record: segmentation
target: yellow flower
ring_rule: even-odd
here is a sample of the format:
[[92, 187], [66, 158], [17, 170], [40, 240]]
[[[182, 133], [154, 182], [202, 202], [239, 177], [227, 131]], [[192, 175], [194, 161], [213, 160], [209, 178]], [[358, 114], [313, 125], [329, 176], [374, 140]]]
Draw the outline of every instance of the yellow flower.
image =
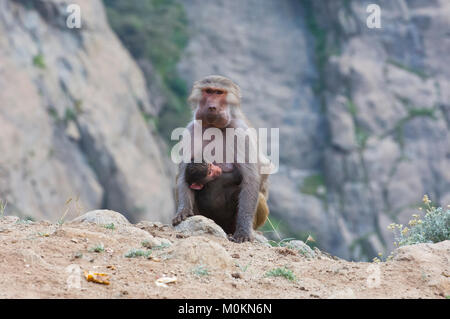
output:
[[425, 204], [429, 204], [431, 201], [428, 197], [428, 195], [424, 195], [423, 197], [423, 201]]
[[405, 235], [407, 235], [405, 234], [409, 231], [408, 227], [406, 227], [402, 230], [402, 234]]

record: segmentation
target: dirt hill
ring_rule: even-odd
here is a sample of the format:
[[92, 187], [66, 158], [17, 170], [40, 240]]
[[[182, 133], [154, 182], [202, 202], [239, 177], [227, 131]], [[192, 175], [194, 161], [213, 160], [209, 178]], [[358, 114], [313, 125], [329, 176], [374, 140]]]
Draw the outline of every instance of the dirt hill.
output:
[[[238, 244], [229, 241], [219, 234], [213, 235], [214, 225], [195, 230], [182, 228], [177, 231], [170, 226], [159, 223], [143, 222], [133, 225], [119, 214], [111, 211], [98, 211], [81, 216], [70, 223], [56, 224], [44, 221], [36, 222], [24, 221], [12, 216], [0, 218], [0, 298], [447, 298], [450, 293], [450, 240], [434, 244], [422, 244], [396, 249], [393, 260], [377, 263], [351, 262], [336, 258], [320, 251], [298, 250], [302, 246], [282, 247], [271, 247], [266, 243], [257, 242]], [[85, 272], [103, 273], [107, 276], [96, 276], [100, 281], [105, 280], [110, 284], [88, 282]], [[173, 282], [165, 285], [157, 282], [161, 277]], [[199, 222], [208, 224], [208, 220], [202, 217]]]

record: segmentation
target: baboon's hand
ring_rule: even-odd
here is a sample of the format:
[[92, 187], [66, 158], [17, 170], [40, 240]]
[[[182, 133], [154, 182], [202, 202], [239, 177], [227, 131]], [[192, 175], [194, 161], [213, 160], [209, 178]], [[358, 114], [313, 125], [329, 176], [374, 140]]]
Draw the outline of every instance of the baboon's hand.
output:
[[179, 224], [183, 221], [189, 217], [194, 215], [193, 211], [188, 209], [181, 209], [183, 210], [179, 211], [173, 219], [172, 221], [172, 225], [175, 226]]
[[252, 241], [254, 238], [251, 230], [249, 231], [236, 230], [236, 231], [230, 239], [232, 241], [238, 243], [242, 243], [248, 241]]

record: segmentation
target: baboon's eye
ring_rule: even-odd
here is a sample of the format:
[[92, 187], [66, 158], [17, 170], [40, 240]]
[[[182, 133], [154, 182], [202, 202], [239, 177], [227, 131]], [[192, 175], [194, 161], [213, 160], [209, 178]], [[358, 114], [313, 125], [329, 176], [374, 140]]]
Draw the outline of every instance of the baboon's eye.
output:
[[214, 90], [213, 90], [209, 88], [205, 90], [207, 94], [213, 94], [214, 92]]
[[215, 93], [219, 95], [223, 94], [225, 92], [221, 90], [216, 90], [216, 92]]

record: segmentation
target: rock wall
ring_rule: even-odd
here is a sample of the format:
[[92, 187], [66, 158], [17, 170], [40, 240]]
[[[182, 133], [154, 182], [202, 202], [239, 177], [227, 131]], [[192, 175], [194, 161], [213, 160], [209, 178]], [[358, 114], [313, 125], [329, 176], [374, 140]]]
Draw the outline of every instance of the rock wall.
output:
[[69, 2], [79, 4], [82, 9], [82, 29], [70, 29], [66, 27], [68, 1], [22, 1], [0, 0], [0, 198], [8, 200], [8, 214], [55, 220], [61, 217], [66, 210], [65, 201], [70, 198], [78, 205], [68, 214], [73, 214], [97, 208], [108, 208], [120, 211], [133, 221], [144, 219], [168, 221], [174, 210], [172, 188], [162, 154], [165, 150], [152, 130], [146, 125], [140, 111], [152, 112], [143, 77], [139, 69], [107, 25], [102, 1], [82, 0]]
[[342, 257], [360, 259], [372, 258], [379, 252], [392, 249], [392, 236], [385, 228], [393, 221], [406, 223], [426, 192], [437, 204], [450, 203], [449, 119], [450, 115], [449, 93], [450, 69], [444, 57], [450, 51], [449, 20], [450, 5], [445, 1], [377, 1], [382, 10], [382, 29], [369, 29], [366, 25], [368, 1], [321, 1], [227, 0], [208, 2], [197, 0], [182, 0], [189, 17], [191, 39], [184, 57], [179, 65], [180, 74], [190, 83], [207, 74], [221, 74], [230, 77], [240, 85], [244, 96], [243, 107], [255, 127], [280, 127], [280, 172], [270, 177], [270, 205], [272, 214], [289, 226], [291, 232], [304, 236], [310, 232], [316, 236], [320, 247]]

